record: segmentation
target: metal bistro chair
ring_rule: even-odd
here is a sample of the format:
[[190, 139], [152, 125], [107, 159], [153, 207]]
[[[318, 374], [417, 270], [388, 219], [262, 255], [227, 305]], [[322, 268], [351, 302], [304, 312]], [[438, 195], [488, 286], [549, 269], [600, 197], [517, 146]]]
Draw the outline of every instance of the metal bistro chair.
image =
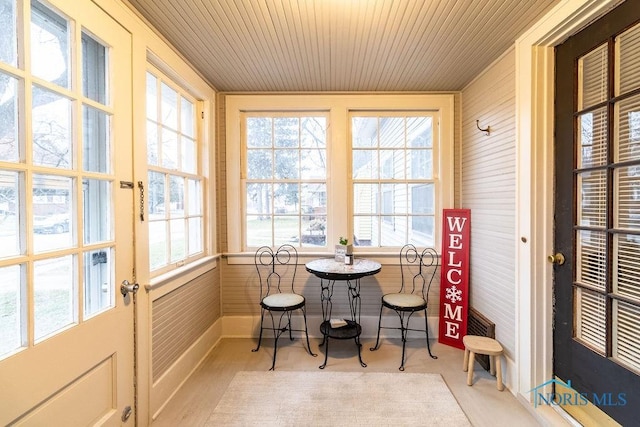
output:
[[[428, 292], [436, 273], [439, 258], [436, 251], [431, 248], [426, 248], [420, 253], [413, 244], [407, 244], [400, 250], [400, 260], [401, 280], [399, 292], [389, 293], [382, 296], [376, 345], [369, 350], [374, 351], [378, 349], [380, 344], [380, 329], [396, 329], [401, 331], [402, 345], [402, 358], [399, 370], [404, 372], [405, 354], [407, 335], [409, 331], [425, 332], [427, 349], [432, 360], [438, 358], [431, 353], [429, 338], [427, 314], [428, 298]], [[382, 326], [382, 314], [384, 308], [392, 310], [398, 315], [400, 322], [400, 327]], [[413, 329], [409, 327], [409, 321], [416, 312], [424, 312], [424, 329]]]
[[[293, 246], [286, 244], [279, 247], [275, 252], [271, 247], [263, 246], [256, 251], [254, 260], [260, 283], [261, 294], [260, 296], [261, 314], [260, 333], [257, 347], [251, 351], [259, 351], [264, 330], [272, 330], [274, 335], [274, 349], [271, 370], [275, 368], [278, 339], [284, 332], [289, 331], [289, 338], [293, 340], [292, 331], [304, 332], [308, 351], [313, 357], [318, 356], [311, 351], [307, 329], [307, 324], [305, 306], [305, 298], [294, 291], [295, 279], [298, 261], [298, 252]], [[292, 313], [297, 310], [301, 310], [304, 323], [304, 329], [292, 329]], [[265, 316], [268, 312], [271, 319], [271, 326], [265, 325]], [[279, 317], [277, 324], [275, 319], [278, 315], [273, 313], [279, 313]]]

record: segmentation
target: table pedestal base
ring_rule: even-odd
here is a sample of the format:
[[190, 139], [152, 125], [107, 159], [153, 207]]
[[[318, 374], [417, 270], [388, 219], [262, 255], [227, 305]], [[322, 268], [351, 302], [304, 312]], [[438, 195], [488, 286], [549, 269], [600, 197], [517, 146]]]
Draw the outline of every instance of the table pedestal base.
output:
[[366, 363], [363, 362], [361, 355], [362, 344], [360, 342], [359, 337], [362, 331], [361, 325], [354, 321], [350, 320], [346, 320], [347, 324], [348, 325], [337, 328], [332, 328], [330, 322], [331, 321], [325, 321], [320, 325], [320, 330], [323, 335], [323, 340], [319, 346], [325, 345], [325, 356], [324, 363], [318, 367], [323, 370], [327, 364], [329, 349], [329, 338], [344, 340], [347, 339], [354, 339], [355, 342], [358, 349], [358, 353], [359, 361], [362, 367], [367, 367]]

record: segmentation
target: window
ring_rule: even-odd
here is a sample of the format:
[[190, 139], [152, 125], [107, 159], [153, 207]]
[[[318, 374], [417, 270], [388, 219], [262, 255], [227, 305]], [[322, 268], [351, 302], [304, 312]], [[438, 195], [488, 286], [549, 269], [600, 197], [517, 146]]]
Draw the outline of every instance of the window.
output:
[[359, 112], [351, 116], [353, 199], [353, 241], [355, 246], [396, 247], [409, 243], [419, 246], [435, 246], [434, 233], [435, 207], [437, 182], [434, 178], [434, 167], [433, 156], [435, 135], [432, 114], [400, 115], [389, 112], [363, 114]]
[[[340, 236], [347, 236], [361, 252], [394, 252], [407, 241], [422, 246], [439, 247], [441, 209], [453, 206], [453, 94], [366, 94], [336, 94], [300, 95], [226, 95], [227, 248], [230, 253], [252, 252], [259, 245], [294, 244], [304, 252], [332, 252]], [[244, 262], [237, 258], [229, 258], [230, 262]]]
[[282, 113], [278, 114], [245, 114], [243, 121], [246, 148], [244, 201], [245, 221], [245, 244], [247, 248], [256, 248], [264, 245], [277, 246], [287, 243], [300, 247], [326, 247], [326, 175], [327, 168], [326, 141], [327, 117], [316, 114]]
[[148, 214], [149, 236], [149, 266], [154, 276], [183, 265], [203, 256], [204, 244], [203, 181], [200, 148], [198, 137], [197, 114], [197, 101], [156, 69], [147, 72], [146, 92], [148, 185], [144, 195], [144, 200]]

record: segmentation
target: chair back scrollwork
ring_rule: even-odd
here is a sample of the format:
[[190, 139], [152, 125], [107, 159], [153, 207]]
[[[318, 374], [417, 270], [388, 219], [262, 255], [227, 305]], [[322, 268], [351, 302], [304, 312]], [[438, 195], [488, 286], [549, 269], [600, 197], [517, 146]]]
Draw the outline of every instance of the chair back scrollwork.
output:
[[427, 302], [430, 287], [434, 280], [439, 263], [439, 258], [435, 249], [431, 248], [426, 248], [420, 252], [413, 244], [407, 244], [401, 248], [399, 256], [400, 260], [401, 280], [399, 293], [420, 294]]

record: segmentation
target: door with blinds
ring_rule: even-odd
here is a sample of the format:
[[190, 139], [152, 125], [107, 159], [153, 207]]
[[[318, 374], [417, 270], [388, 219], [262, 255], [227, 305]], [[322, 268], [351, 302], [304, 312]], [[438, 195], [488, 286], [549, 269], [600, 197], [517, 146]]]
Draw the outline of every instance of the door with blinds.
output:
[[555, 168], [556, 172], [554, 297], [554, 376], [568, 385], [555, 393], [569, 413], [581, 406], [590, 406], [589, 402], [623, 425], [636, 425], [640, 403], [640, 10], [635, 1], [627, 1], [556, 49], [556, 114]]

